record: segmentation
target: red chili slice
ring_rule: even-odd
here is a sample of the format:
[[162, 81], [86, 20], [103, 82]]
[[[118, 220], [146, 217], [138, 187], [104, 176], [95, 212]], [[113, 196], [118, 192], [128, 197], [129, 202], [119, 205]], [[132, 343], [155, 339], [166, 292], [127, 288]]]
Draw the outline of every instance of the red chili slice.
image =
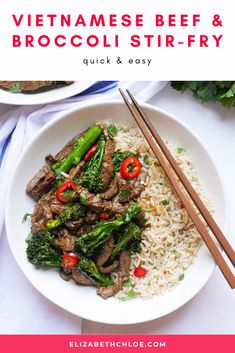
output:
[[131, 156], [124, 160], [121, 165], [120, 170], [121, 177], [124, 179], [132, 179], [136, 178], [139, 174], [141, 169], [141, 164], [139, 160], [139, 159], [134, 156]]
[[63, 268], [67, 269], [71, 269], [75, 267], [78, 263], [79, 262], [78, 255], [74, 253], [70, 252], [72, 253], [65, 253], [62, 258], [62, 264]]
[[72, 197], [65, 198], [62, 194], [64, 193], [62, 192], [69, 191], [67, 190], [71, 189], [75, 190], [77, 186], [73, 181], [67, 181], [65, 182], [59, 186], [56, 192], [56, 196], [59, 201], [63, 203], [67, 203], [71, 201], [72, 199]]
[[134, 276], [140, 278], [146, 277], [144, 276], [147, 274], [147, 270], [145, 268], [138, 266], [140, 267], [136, 267], [134, 271]]
[[99, 219], [103, 219], [106, 220], [110, 218], [108, 217], [110, 217], [108, 213], [100, 213], [99, 217], [101, 218]]
[[97, 146], [97, 144], [93, 145], [92, 145], [86, 154], [84, 158], [84, 159], [86, 162], [90, 160], [94, 154], [96, 150]]

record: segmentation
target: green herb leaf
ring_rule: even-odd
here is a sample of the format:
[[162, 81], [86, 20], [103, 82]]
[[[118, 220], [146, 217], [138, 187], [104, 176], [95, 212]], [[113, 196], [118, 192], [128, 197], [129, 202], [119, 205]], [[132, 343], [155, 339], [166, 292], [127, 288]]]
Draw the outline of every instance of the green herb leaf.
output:
[[120, 194], [121, 198], [126, 198], [127, 194], [127, 189], [121, 189]]
[[123, 282], [123, 287], [132, 287], [132, 285], [130, 280], [127, 280]]
[[173, 250], [172, 253], [174, 254], [176, 259], [180, 258], [181, 254], [175, 250]]
[[165, 200], [160, 201], [160, 204], [165, 206], [170, 204], [170, 201], [167, 199], [163, 199]]
[[224, 106], [228, 108], [235, 106], [235, 81], [172, 81], [171, 84], [172, 88], [176, 89], [177, 91], [181, 91], [183, 94], [187, 89], [191, 90], [195, 98], [200, 100], [203, 102], [219, 102]]
[[17, 93], [21, 91], [21, 83], [20, 81], [16, 81], [13, 85], [12, 83], [12, 86], [11, 86], [9, 91], [13, 93]]
[[145, 164], [147, 164], [148, 166], [149, 162], [149, 156], [145, 155], [143, 160]]
[[121, 152], [120, 150], [116, 150], [118, 151], [115, 151], [113, 158], [114, 170], [114, 172], [119, 172], [120, 168], [121, 165], [123, 161], [127, 158], [132, 156], [136, 156], [137, 155], [133, 153], [128, 151], [126, 152]]
[[22, 223], [26, 222], [28, 218], [31, 218], [33, 216], [31, 215], [33, 214], [29, 213], [26, 212], [23, 217], [22, 219]]
[[62, 197], [64, 197], [66, 199], [71, 199], [75, 196], [76, 192], [73, 190], [69, 189], [67, 190], [62, 193]]
[[129, 245], [129, 250], [131, 254], [135, 254], [140, 252], [141, 250], [141, 241], [139, 240], [137, 240], [133, 242]]
[[226, 107], [230, 107], [235, 105], [235, 83], [233, 83], [233, 84], [226, 93], [220, 96], [219, 99], [224, 106]]
[[111, 139], [113, 139], [117, 134], [118, 133], [118, 129], [117, 129], [116, 125], [112, 124], [110, 124], [107, 129], [108, 134]]
[[184, 274], [181, 274], [178, 278], [179, 281], [182, 281], [184, 278], [185, 277]]
[[134, 299], [138, 297], [139, 295], [139, 293], [132, 290], [128, 291], [130, 292], [127, 292], [125, 296], [121, 296], [117, 298], [121, 301], [126, 301]]
[[187, 152], [186, 151], [186, 149], [181, 147], [177, 147], [176, 151], [177, 149], [177, 153]]
[[161, 167], [161, 164], [158, 162], [154, 162], [154, 166], [157, 167]]
[[145, 208], [145, 212], [151, 213], [152, 211], [153, 213], [153, 208], [147, 208], [146, 210]]
[[30, 242], [30, 241], [32, 238], [33, 234], [31, 233], [29, 233], [26, 238], [26, 240], [25, 238], [26, 243]]

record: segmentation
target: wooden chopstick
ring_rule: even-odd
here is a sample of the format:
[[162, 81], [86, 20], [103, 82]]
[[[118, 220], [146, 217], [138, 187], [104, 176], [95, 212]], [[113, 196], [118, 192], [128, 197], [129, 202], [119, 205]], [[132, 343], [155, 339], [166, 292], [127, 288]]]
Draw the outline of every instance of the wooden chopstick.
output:
[[[195, 209], [176, 177], [175, 172], [178, 176], [178, 177], [184, 186], [189, 195], [193, 194], [194, 199], [192, 199], [196, 206], [199, 205], [198, 209], [202, 214], [203, 217], [220, 243], [222, 248], [226, 253], [233, 264], [235, 263], [233, 249], [224, 236], [221, 231], [217, 232], [218, 225], [214, 221], [208, 220], [207, 214], [210, 214], [182, 171], [180, 173], [175, 171], [174, 168], [177, 164], [167, 147], [161, 139], [161, 146], [164, 146], [161, 151], [157, 144], [159, 140], [159, 135], [136, 101], [128, 90], [128, 93], [132, 100], [133, 106], [129, 101], [122, 90], [120, 88], [120, 92], [125, 102], [136, 122], [146, 139], [171, 183], [198, 231], [211, 253], [231, 288], [235, 288], [235, 277], [229, 267], [218, 248], [216, 244], [208, 232], [206, 227], [198, 215]], [[191, 187], [189, 193], [188, 189], [188, 183]], [[208, 212], [204, 212], [204, 207], [207, 211]], [[172, 157], [168, 160], [169, 155]], [[148, 127], [152, 134], [148, 131]], [[181, 178], [183, 174], [185, 178]], [[164, 154], [166, 150], [168, 153]], [[200, 202], [197, 202], [199, 198]]]
[[218, 241], [233, 265], [235, 267], [235, 252], [230, 244], [213, 218], [210, 213], [185, 175], [170, 152], [166, 145], [158, 133], [155, 129], [153, 125], [144, 112], [132, 94], [127, 89], [127, 92], [134, 104], [136, 108], [142, 117], [158, 144], [166, 158], [184, 186], [188, 193], [200, 212], [206, 222]]

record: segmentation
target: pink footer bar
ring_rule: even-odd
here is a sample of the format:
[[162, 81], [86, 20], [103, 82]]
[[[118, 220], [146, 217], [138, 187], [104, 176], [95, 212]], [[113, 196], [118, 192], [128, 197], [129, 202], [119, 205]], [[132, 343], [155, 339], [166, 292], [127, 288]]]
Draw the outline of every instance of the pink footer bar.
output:
[[223, 352], [230, 353], [235, 353], [235, 335], [0, 335], [0, 351], [6, 353], [45, 353], [49, 352], [64, 353], [81, 353], [85, 352], [100, 353], [129, 353], [127, 352], [137, 353], [141, 352], [146, 353], [151, 352], [174, 353], [219, 353]]

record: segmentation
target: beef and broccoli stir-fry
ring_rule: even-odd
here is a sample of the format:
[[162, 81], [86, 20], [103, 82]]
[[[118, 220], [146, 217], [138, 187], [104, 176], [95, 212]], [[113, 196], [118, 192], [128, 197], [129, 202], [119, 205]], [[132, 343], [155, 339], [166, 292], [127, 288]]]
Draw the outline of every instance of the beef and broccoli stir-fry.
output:
[[12, 93], [29, 93], [29, 94], [41, 92], [51, 90], [55, 88], [58, 88], [63, 87], [69, 85], [73, 83], [73, 81], [0, 81], [0, 88], [8, 91]]
[[79, 284], [97, 287], [97, 293], [104, 298], [112, 296], [121, 290], [125, 281], [129, 279], [131, 260], [131, 255], [140, 251], [141, 235], [145, 225], [145, 213], [136, 202], [144, 188], [144, 176], [138, 156], [128, 151], [119, 151], [115, 145], [115, 137], [118, 132], [117, 128], [113, 123], [105, 127], [95, 125], [71, 139], [55, 156], [49, 155], [45, 157], [46, 164], [41, 168], [27, 185], [26, 191], [36, 202], [31, 219], [31, 232], [27, 238], [27, 258], [33, 264], [40, 267], [57, 267], [61, 277], [65, 280], [72, 279]]

